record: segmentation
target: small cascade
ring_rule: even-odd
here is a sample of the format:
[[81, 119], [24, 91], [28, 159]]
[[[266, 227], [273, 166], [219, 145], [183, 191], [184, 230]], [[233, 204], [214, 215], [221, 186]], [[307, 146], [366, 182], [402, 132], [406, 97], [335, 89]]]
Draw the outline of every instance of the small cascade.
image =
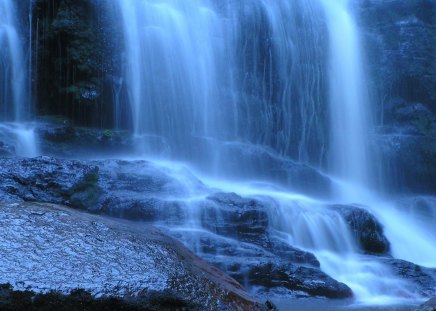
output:
[[403, 198], [393, 202], [382, 198], [374, 197], [367, 201], [367, 205], [376, 207], [371, 210], [385, 227], [385, 233], [391, 244], [392, 254], [394, 257], [409, 261], [425, 267], [436, 268], [436, 246], [434, 242], [436, 238], [436, 229], [434, 225], [434, 221], [436, 214], [436, 201], [434, 197], [417, 196]]
[[289, 200], [285, 194], [278, 197], [274, 196], [279, 203], [277, 210], [272, 211], [272, 226], [280, 231], [288, 234], [290, 244], [313, 253], [321, 263], [322, 270], [350, 287], [356, 299], [359, 304], [393, 304], [418, 296], [413, 294], [410, 286], [407, 282], [399, 280], [392, 272], [388, 266], [369, 256], [365, 256], [353, 237], [353, 234], [341, 215], [325, 202], [315, 202], [311, 200]]

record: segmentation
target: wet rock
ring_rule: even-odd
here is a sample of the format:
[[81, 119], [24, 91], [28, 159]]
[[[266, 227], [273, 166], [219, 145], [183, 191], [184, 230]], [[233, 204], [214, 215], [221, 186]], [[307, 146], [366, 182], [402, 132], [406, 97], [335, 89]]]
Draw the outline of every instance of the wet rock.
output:
[[276, 265], [271, 263], [267, 263], [263, 264], [260, 264], [250, 269], [248, 276], [250, 284], [267, 287], [268, 288], [283, 287], [295, 291], [302, 291], [307, 293], [312, 296], [322, 296], [330, 298], [344, 298], [352, 296], [352, 291], [348, 286], [333, 279], [321, 271], [313, 268], [300, 266], [295, 266], [291, 264]]
[[432, 194], [436, 194], [436, 163], [434, 160], [436, 157], [436, 137], [432, 136], [412, 135], [404, 135], [400, 133], [378, 135], [375, 139], [375, 144], [379, 146], [377, 152], [380, 159], [381, 169], [386, 175], [390, 177], [387, 189], [393, 192], [400, 191], [407, 193]]
[[424, 303], [419, 306], [416, 310], [417, 311], [435, 311], [436, 309], [436, 297], [433, 297]]
[[266, 308], [258, 302], [233, 279], [200, 259], [178, 242], [164, 235], [154, 228], [129, 222], [105, 218], [53, 205], [29, 203], [19, 204], [0, 204], [0, 248], [14, 250], [3, 254], [0, 266], [0, 283], [11, 283], [17, 290], [30, 289], [40, 292], [54, 289], [66, 293], [77, 288], [82, 288], [100, 296], [135, 297], [154, 297], [155, 302], [161, 302], [169, 297], [165, 293], [172, 292], [174, 298], [181, 297], [188, 305], [200, 310], [262, 310]]
[[368, 68], [371, 78], [371, 88], [377, 101], [375, 115], [380, 115], [376, 123], [380, 125], [374, 140], [374, 148], [379, 160], [374, 163], [385, 178], [383, 188], [393, 191], [435, 194], [436, 150], [436, 83], [436, 39], [434, 35], [436, 24], [436, 5], [434, 1], [426, 0], [392, 1], [366, 0], [359, 3], [360, 8], [358, 12], [368, 61]]
[[20, 159], [6, 158], [0, 159], [0, 202], [33, 201], [63, 204], [74, 207], [86, 209], [91, 207], [96, 204], [100, 190], [98, 186], [98, 167], [85, 164], [79, 161], [65, 160], [56, 159], [48, 157], [40, 157], [31, 159]]
[[[146, 161], [128, 161], [112, 160], [108, 161], [95, 161], [94, 164], [100, 166], [100, 173], [99, 184], [103, 191], [98, 202], [91, 211], [134, 220], [153, 221], [161, 220], [166, 223], [174, 225], [182, 222], [186, 216], [184, 212], [185, 204], [182, 200], [176, 199], [179, 197], [187, 196], [189, 192], [189, 186], [178, 180], [164, 169], [160, 169], [151, 163]], [[201, 190], [206, 188], [200, 181], [193, 176], [190, 182], [192, 186]]]
[[[243, 282], [248, 271], [262, 260], [268, 259], [271, 263], [291, 262], [320, 268], [319, 263], [313, 254], [295, 248], [275, 237], [268, 231], [268, 217], [264, 203], [253, 198], [244, 198], [233, 193], [214, 193], [199, 201], [186, 203], [173, 198], [187, 195], [189, 191], [184, 184], [155, 166], [145, 161], [108, 161], [100, 165], [100, 184], [104, 191], [99, 203], [98, 212], [118, 217], [155, 222], [165, 226], [168, 234], [182, 241], [204, 259], [227, 272], [238, 281]], [[171, 231], [172, 227], [189, 223], [189, 211], [199, 214], [200, 225], [205, 231]], [[193, 177], [189, 184], [194, 186], [200, 191], [206, 191], [206, 187]], [[249, 287], [255, 284], [247, 283]]]
[[416, 286], [416, 292], [426, 297], [432, 297], [436, 296], [436, 269], [432, 268], [427, 268], [417, 265], [413, 263], [402, 260], [390, 258], [384, 258], [383, 262], [390, 266], [394, 273], [401, 278], [406, 280], [412, 283]]
[[[207, 197], [207, 200], [201, 208], [202, 214], [202, 223], [204, 227], [214, 233], [233, 238], [241, 242], [253, 244], [263, 249], [279, 258], [295, 263], [307, 264], [315, 267], [319, 267], [319, 263], [313, 254], [299, 250], [282, 241], [271, 233], [269, 227], [268, 208], [265, 203], [254, 198], [244, 198], [234, 193], [216, 193]], [[207, 203], [213, 202], [212, 206]]]
[[310, 296], [315, 295], [327, 297], [345, 297], [350, 294], [344, 289], [344, 285], [338, 282], [319, 270], [319, 263], [313, 255], [285, 244], [281, 244], [272, 236], [259, 236], [259, 240], [268, 239], [281, 246], [281, 249], [270, 248], [268, 249], [253, 243], [248, 243], [207, 232], [192, 231], [182, 232], [178, 230], [173, 231], [169, 229], [168, 234], [183, 242], [208, 262], [224, 271], [246, 287], [257, 291], [270, 292], [278, 291], [283, 288], [296, 295]]
[[[207, 201], [202, 211], [202, 222], [206, 228], [214, 232], [244, 240], [253, 240], [260, 235], [265, 234], [268, 227], [268, 219], [267, 208], [260, 202], [256, 200], [248, 198], [243, 198], [233, 193], [216, 193], [207, 197]], [[206, 204], [209, 202], [213, 203], [210, 205]]]
[[374, 89], [378, 90], [388, 96], [397, 95], [409, 102], [419, 102], [430, 105], [432, 111], [435, 111], [436, 93], [433, 86], [435, 82], [436, 62], [434, 58], [435, 48], [434, 28], [436, 24], [436, 4], [430, 0], [391, 1], [367, 0], [360, 3], [360, 17], [363, 30], [366, 34], [366, 45], [371, 57], [370, 67], [374, 81]]
[[389, 242], [384, 235], [382, 226], [374, 216], [362, 207], [355, 206], [335, 205], [331, 207], [340, 213], [350, 228], [356, 240], [360, 245], [363, 251], [376, 254], [383, 254], [389, 252], [390, 246]]
[[[272, 285], [275, 289], [283, 278], [282, 272], [292, 276], [292, 281], [288, 281], [286, 289], [303, 292], [307, 295], [335, 296], [340, 297], [346, 294], [343, 289], [330, 278], [319, 270], [320, 264], [313, 254], [293, 247], [269, 228], [268, 201], [239, 196], [233, 193], [215, 193], [187, 171], [182, 172], [166, 169], [146, 161], [124, 161], [118, 160], [96, 161], [74, 161], [43, 157], [34, 159], [11, 160], [3, 159], [3, 167], [11, 167], [0, 171], [2, 182], [0, 190], [17, 201], [26, 200], [68, 204], [69, 206], [85, 208], [94, 213], [100, 213], [116, 217], [159, 224], [170, 235], [182, 241], [200, 256], [247, 286], [264, 286], [268, 291]], [[193, 191], [198, 195], [199, 199], [189, 199]], [[262, 278], [271, 282], [260, 284]], [[280, 271], [280, 273], [268, 274], [272, 271]], [[187, 225], [195, 221], [195, 226]], [[259, 268], [263, 265], [270, 268]]]
[[15, 150], [14, 146], [12, 146], [1, 141], [0, 142], [0, 157], [5, 157], [14, 156], [15, 154]]
[[41, 118], [41, 122], [36, 124], [36, 131], [39, 141], [40, 148], [42, 153], [47, 155], [67, 157], [89, 156], [91, 152], [93, 155], [100, 155], [108, 153], [117, 154], [128, 152], [133, 150], [134, 144], [131, 133], [121, 130], [104, 129], [81, 127], [75, 127], [66, 119], [49, 117]]

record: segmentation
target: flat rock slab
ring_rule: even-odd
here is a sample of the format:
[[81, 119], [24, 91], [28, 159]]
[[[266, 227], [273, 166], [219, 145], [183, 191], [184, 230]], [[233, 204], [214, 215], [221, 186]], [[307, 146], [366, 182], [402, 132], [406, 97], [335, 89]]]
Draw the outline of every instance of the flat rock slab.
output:
[[77, 288], [83, 288], [99, 296], [115, 296], [140, 295], [149, 292], [170, 290], [190, 303], [206, 310], [260, 310], [264, 308], [234, 280], [219, 270], [209, 265], [200, 259], [178, 242], [160, 233], [157, 229], [136, 223], [87, 214], [57, 205], [30, 203], [0, 204], [0, 250], [2, 255], [0, 261], [0, 283], [11, 283], [15, 289], [30, 289], [42, 292], [52, 290], [67, 292]]

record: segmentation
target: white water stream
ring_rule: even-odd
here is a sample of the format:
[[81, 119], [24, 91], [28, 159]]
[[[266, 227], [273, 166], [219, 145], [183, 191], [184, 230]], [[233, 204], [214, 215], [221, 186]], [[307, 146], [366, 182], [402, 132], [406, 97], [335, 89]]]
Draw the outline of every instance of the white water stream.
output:
[[[31, 101], [29, 92], [30, 88], [29, 86], [30, 62], [25, 54], [26, 49], [25, 40], [27, 31], [22, 24], [18, 10], [17, 1], [11, 0], [0, 0], [0, 123], [0, 141], [5, 151], [24, 157], [32, 157], [38, 155], [37, 146], [37, 140], [33, 124], [23, 123], [29, 119], [31, 107], [30, 106]], [[29, 1], [29, 12], [31, 12], [31, 1]]]

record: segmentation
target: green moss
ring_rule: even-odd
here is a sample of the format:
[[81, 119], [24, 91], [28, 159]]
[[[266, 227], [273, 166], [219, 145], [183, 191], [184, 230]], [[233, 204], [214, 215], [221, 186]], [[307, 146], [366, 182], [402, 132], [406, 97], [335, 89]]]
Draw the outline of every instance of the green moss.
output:
[[113, 136], [114, 134], [112, 130], [107, 129], [103, 131], [103, 136], [107, 137], [108, 138], [114, 137]]

